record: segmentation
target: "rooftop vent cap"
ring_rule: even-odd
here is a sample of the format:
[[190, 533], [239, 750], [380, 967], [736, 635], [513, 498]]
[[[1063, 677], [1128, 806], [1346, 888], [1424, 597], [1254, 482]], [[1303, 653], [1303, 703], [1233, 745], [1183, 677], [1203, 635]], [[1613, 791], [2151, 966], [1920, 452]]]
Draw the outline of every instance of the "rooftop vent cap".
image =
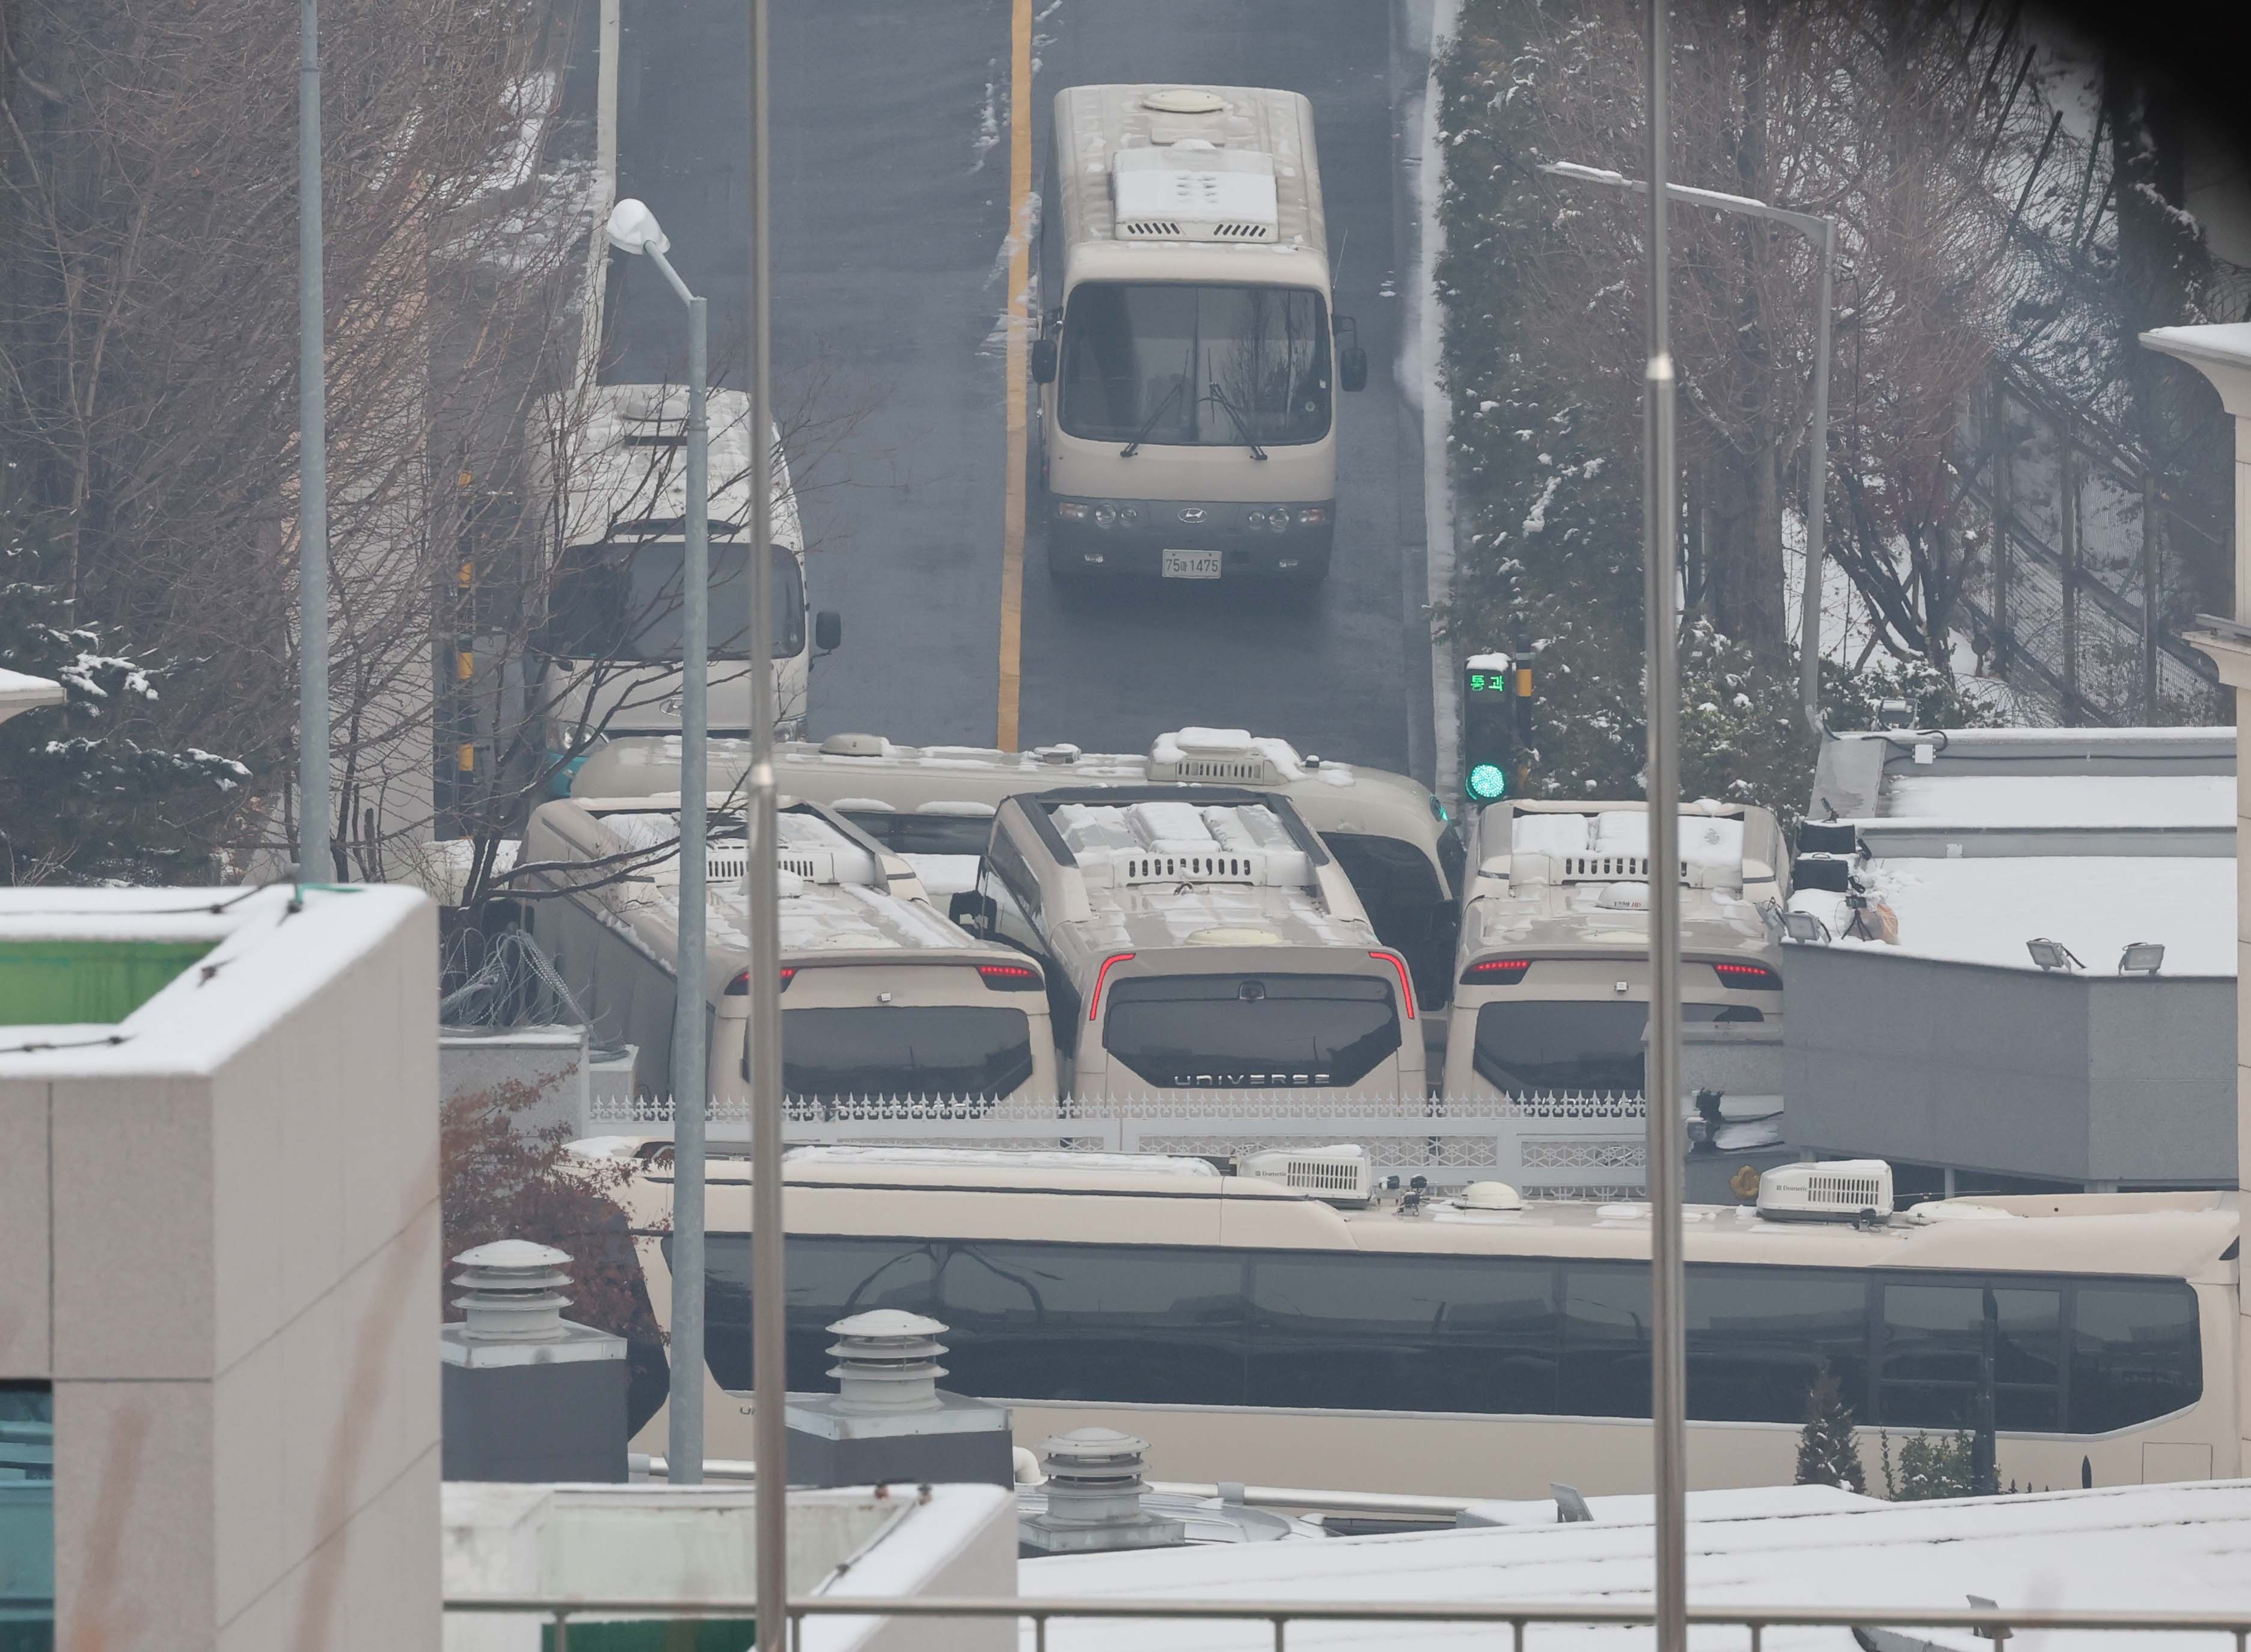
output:
[[1076, 764], [1082, 755], [1081, 749], [1074, 744], [1065, 743], [1042, 746], [1035, 749], [1034, 755], [1041, 763], [1057, 765], [1067, 765]]
[[571, 1257], [559, 1249], [523, 1240], [502, 1240], [470, 1248], [454, 1258], [463, 1269], [452, 1282], [465, 1291], [452, 1302], [464, 1311], [463, 1340], [474, 1343], [524, 1344], [561, 1341], [566, 1333], [560, 1312], [572, 1300], [555, 1289], [571, 1282], [565, 1268]]
[[837, 1339], [827, 1351], [838, 1360], [828, 1374], [839, 1381], [837, 1412], [858, 1414], [889, 1414], [938, 1409], [936, 1381], [946, 1372], [936, 1361], [946, 1350], [937, 1339], [948, 1327], [935, 1319], [899, 1310], [876, 1310], [844, 1318], [826, 1327]]
[[1212, 91], [1187, 87], [1168, 87], [1147, 93], [1141, 100], [1144, 107], [1155, 112], [1176, 114], [1211, 114], [1224, 111], [1224, 99]]
[[1139, 1515], [1140, 1496], [1146, 1488], [1143, 1476], [1148, 1441], [1108, 1427], [1091, 1427], [1049, 1438], [1043, 1446], [1049, 1517], [1056, 1522], [1094, 1524]]
[[1274, 1150], [1246, 1155], [1239, 1163], [1242, 1175], [1286, 1188], [1336, 1206], [1364, 1206], [1374, 1198], [1375, 1177], [1366, 1148], [1351, 1143], [1324, 1146]]
[[889, 755], [889, 742], [880, 736], [861, 733], [840, 733], [825, 737], [819, 749], [821, 755], [861, 757], [880, 757]]
[[1887, 1218], [1894, 1209], [1893, 1177], [1889, 1163], [1878, 1158], [1794, 1164], [1772, 1167], [1761, 1174], [1757, 1199], [1758, 1214], [1769, 1220], [1852, 1221]]
[[1459, 1209], [1493, 1212], [1522, 1210], [1525, 1202], [1516, 1188], [1506, 1183], [1495, 1180], [1473, 1182], [1464, 1188], [1455, 1201]]

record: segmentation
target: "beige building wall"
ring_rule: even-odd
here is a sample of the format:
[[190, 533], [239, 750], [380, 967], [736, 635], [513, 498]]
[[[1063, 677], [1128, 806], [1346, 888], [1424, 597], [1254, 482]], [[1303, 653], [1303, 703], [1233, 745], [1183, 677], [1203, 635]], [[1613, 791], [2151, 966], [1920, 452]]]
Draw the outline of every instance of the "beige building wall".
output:
[[57, 1645], [116, 1652], [135, 1649], [434, 1649], [440, 1638], [436, 909], [414, 891], [308, 891], [293, 915], [287, 888], [263, 892], [216, 916], [149, 917], [242, 893], [167, 890], [10, 892], [0, 900], [0, 939], [94, 925], [100, 933], [219, 931], [217, 948], [115, 1027], [116, 1045], [67, 1048], [86, 1029], [57, 1029], [50, 1051], [0, 1054], [0, 1377], [50, 1379], [54, 1391]]
[[[2251, 825], [2251, 743], [2246, 743], [2251, 714], [2251, 323], [2162, 328], [2140, 335], [2144, 345], [2197, 368], [2214, 386], [2234, 427], [2234, 613], [2210, 629], [2192, 632], [2188, 639], [2213, 660], [2222, 681], [2234, 691], [2237, 736], [2238, 984], [2237, 1162], [2238, 1189], [2251, 1191], [2251, 881], [2243, 862]], [[2236, 1361], [2239, 1431], [2243, 1462], [2251, 1463], [2251, 1311], [2240, 1295]]]

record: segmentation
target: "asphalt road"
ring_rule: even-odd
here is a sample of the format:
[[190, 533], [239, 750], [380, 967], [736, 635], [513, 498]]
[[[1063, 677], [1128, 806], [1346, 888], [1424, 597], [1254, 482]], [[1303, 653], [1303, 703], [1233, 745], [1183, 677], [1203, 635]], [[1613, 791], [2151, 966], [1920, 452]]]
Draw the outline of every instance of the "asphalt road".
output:
[[[990, 743], [995, 734], [1002, 584], [1010, 30], [1009, 0], [778, 0], [772, 11], [775, 397], [807, 528], [812, 604], [844, 614], [845, 648], [815, 668], [811, 719], [815, 733], [862, 729], [917, 743]], [[1249, 726], [1327, 757], [1429, 773], [1430, 681], [1423, 591], [1421, 423], [1395, 380], [1416, 216], [1401, 164], [1399, 93], [1422, 82], [1422, 57], [1396, 50], [1397, 7], [1364, 0], [1034, 0], [1033, 151], [1035, 177], [1044, 177], [1052, 93], [1068, 83], [1170, 79], [1288, 86], [1313, 100], [1341, 313], [1357, 317], [1372, 365], [1367, 390], [1340, 400], [1340, 532], [1331, 581], [1310, 603], [1227, 589], [1127, 588], [1065, 604], [1047, 583], [1035, 489], [1024, 556], [1020, 728], [1024, 743], [1067, 739], [1089, 749], [1138, 749], [1157, 730], [1194, 722]], [[714, 370], [739, 384], [747, 285], [746, 10], [738, 0], [625, 0], [619, 121], [620, 193], [646, 199], [668, 230], [675, 266], [710, 301]], [[677, 377], [685, 357], [682, 308], [646, 261], [615, 257], [610, 275], [611, 380]]]

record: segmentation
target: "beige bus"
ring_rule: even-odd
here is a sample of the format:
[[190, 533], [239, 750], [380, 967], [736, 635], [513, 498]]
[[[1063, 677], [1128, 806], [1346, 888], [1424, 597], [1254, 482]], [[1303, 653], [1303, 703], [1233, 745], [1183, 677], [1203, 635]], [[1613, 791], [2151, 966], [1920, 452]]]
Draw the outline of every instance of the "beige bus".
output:
[[1059, 582], [1128, 575], [1177, 580], [1320, 582], [1328, 571], [1336, 524], [1336, 391], [1362, 388], [1367, 363], [1350, 319], [1335, 316], [1311, 103], [1298, 93], [1233, 86], [1109, 85], [1064, 88], [1055, 100], [1053, 180], [1063, 267], [1042, 274], [1056, 299], [1031, 353], [1039, 394], [1049, 570]]
[[[1640, 1095], [1649, 994], [1647, 812], [1644, 803], [1525, 801], [1491, 804], [1472, 822], [1471, 875], [1459, 937], [1443, 1094], [1450, 1097]], [[1777, 940], [1762, 910], [1784, 894], [1782, 835], [1773, 814], [1762, 807], [1708, 803], [1681, 805], [1681, 980], [1683, 1016], [1701, 1044], [1716, 1047], [1736, 1036], [1778, 1052], [1783, 997]]]
[[[582, 413], [566, 394], [544, 397], [531, 423], [533, 494], [549, 514], [557, 559], [529, 690], [545, 725], [546, 763], [558, 776], [552, 793], [564, 796], [578, 762], [608, 739], [679, 730], [686, 515], [686, 394], [661, 384], [598, 387]], [[710, 729], [748, 736], [751, 676], [745, 668], [752, 459], [748, 399], [740, 391], [709, 395]], [[842, 640], [841, 619], [830, 612], [807, 617], [804, 546], [790, 476], [777, 439], [772, 493], [772, 666], [779, 732], [791, 738], [804, 726], [813, 658]]]
[[[1464, 848], [1444, 805], [1429, 790], [1405, 775], [1301, 754], [1285, 740], [1238, 729], [1190, 727], [1159, 734], [1146, 753], [1092, 753], [1063, 743], [1016, 753], [975, 747], [899, 745], [874, 734], [836, 734], [818, 743], [790, 743], [777, 750], [778, 782], [785, 792], [825, 804], [911, 863], [935, 901], [974, 886], [995, 807], [1008, 797], [1056, 787], [1226, 785], [1283, 793], [1342, 867], [1382, 943], [1407, 957], [1421, 1003], [1443, 1007], [1451, 979]], [[574, 783], [580, 795], [625, 796], [678, 790], [679, 748], [675, 738], [617, 742], [592, 756]], [[738, 785], [750, 761], [745, 743], [714, 741], [709, 757], [715, 789]]]
[[[945, 1323], [946, 1387], [1008, 1404], [1021, 1443], [1098, 1423], [1147, 1438], [1155, 1476], [1475, 1497], [1540, 1497], [1555, 1481], [1591, 1494], [1649, 1490], [1648, 1223], [1645, 1206], [1513, 1200], [1493, 1184], [1444, 1202], [1393, 1193], [1347, 1209], [1198, 1160], [832, 1148], [794, 1151], [786, 1161], [789, 1386], [827, 1389], [826, 1325], [865, 1309], [902, 1308]], [[1777, 1221], [1749, 1207], [1690, 1206], [1686, 1219], [1688, 1464], [1692, 1489], [1790, 1483], [1810, 1389], [1825, 1369], [1852, 1409], [1871, 1484], [1880, 1490], [1880, 1456], [1920, 1432], [1970, 1427], [1990, 1392], [2000, 1482], [2040, 1488], [2239, 1475], [2235, 1412], [2239, 1220], [2233, 1193], [1957, 1199], [1854, 1221]], [[750, 1165], [715, 1159], [708, 1174], [708, 1454], [750, 1457]], [[670, 1289], [663, 1234], [673, 1191], [661, 1148], [600, 1147], [647, 1162], [627, 1194], [658, 1320], [668, 1324]]]
[[[932, 905], [905, 865], [818, 805], [788, 800], [780, 811], [779, 926], [783, 983], [784, 1084], [793, 1114], [817, 1119], [839, 1104], [861, 1099], [945, 1099], [978, 1104], [1059, 1093], [1044, 978], [1036, 964], [1008, 948], [971, 937]], [[636, 1046], [635, 1087], [643, 1096], [669, 1097], [679, 907], [678, 797], [558, 800], [534, 812], [519, 864], [542, 867], [529, 908], [530, 927], [604, 1036]], [[747, 943], [741, 928], [744, 845], [740, 814], [714, 816], [708, 845], [707, 1036], [710, 1085], [724, 1119], [747, 1107]]]
[[1341, 869], [1282, 795], [1223, 787], [1068, 788], [1008, 798], [997, 810], [977, 889], [952, 898], [952, 911], [973, 932], [1017, 949], [1037, 963], [1045, 978], [1067, 1090], [1081, 1101], [1183, 1102], [1195, 1092], [1285, 1091], [1309, 1112], [1352, 1096], [1421, 1099], [1424, 1093], [1424, 1043], [1407, 964], [1381, 944]]

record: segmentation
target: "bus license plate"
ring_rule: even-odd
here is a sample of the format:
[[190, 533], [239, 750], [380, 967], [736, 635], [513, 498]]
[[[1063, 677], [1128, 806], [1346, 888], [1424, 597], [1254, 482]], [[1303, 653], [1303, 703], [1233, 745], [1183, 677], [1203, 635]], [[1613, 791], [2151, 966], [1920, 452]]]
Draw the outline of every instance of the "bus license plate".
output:
[[1163, 577], [1189, 579], [1216, 579], [1222, 577], [1222, 552], [1216, 550], [1166, 549], [1162, 552], [1161, 573]]

